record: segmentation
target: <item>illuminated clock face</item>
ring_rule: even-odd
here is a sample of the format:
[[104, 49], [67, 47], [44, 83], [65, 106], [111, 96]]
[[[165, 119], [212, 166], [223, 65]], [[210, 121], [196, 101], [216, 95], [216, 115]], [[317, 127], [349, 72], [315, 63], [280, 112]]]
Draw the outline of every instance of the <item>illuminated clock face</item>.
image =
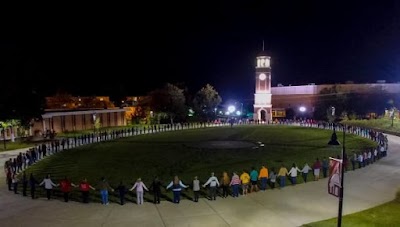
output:
[[266, 74], [262, 73], [259, 75], [259, 79], [261, 80], [265, 80], [266, 78]]

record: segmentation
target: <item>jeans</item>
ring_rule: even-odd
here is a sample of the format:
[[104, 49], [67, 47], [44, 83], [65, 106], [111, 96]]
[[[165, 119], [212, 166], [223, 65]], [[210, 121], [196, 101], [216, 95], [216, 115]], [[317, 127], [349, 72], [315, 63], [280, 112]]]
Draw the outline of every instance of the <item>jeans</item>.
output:
[[108, 190], [102, 190], [101, 189], [100, 194], [101, 192], [102, 204], [106, 205], [104, 204], [108, 204]]
[[302, 173], [302, 176], [305, 183], [307, 182], [307, 179], [308, 173]]
[[82, 191], [82, 199], [83, 203], [88, 203], [89, 201], [89, 191]]
[[199, 191], [194, 191], [194, 202], [198, 202], [199, 196]]
[[27, 196], [27, 185], [28, 183], [27, 182], [23, 182], [23, 196]]
[[120, 204], [123, 205], [124, 205], [125, 201], [125, 191], [124, 193], [123, 191], [119, 193], [120, 200]]
[[285, 184], [286, 176], [280, 176], [280, 186], [281, 188], [285, 187]]
[[238, 197], [239, 195], [239, 185], [237, 184], [233, 185], [232, 184], [233, 196], [234, 197]]
[[292, 185], [295, 185], [297, 182], [297, 177], [291, 177], [291, 181]]
[[70, 201], [69, 200], [69, 192], [64, 192], [63, 195], [65, 203], [66, 202]]
[[136, 191], [137, 199], [137, 203], [138, 205], [143, 204], [143, 191]]
[[261, 180], [261, 190], [266, 190], [267, 182], [268, 179], [265, 177], [263, 177], [259, 180]]
[[222, 185], [222, 195], [223, 197], [227, 197], [229, 193], [228, 192], [228, 185]]
[[209, 188], [210, 198], [212, 200], [216, 200], [216, 187], [211, 187]]
[[157, 190], [155, 190], [154, 193], [154, 203], [160, 203], [161, 191]]
[[323, 171], [323, 175], [325, 179], [327, 176], [327, 172], [328, 168], [327, 167], [323, 167], [322, 169]]
[[33, 187], [32, 186], [30, 191], [31, 193], [31, 198], [34, 199], [35, 199], [35, 188]]
[[15, 194], [18, 194], [17, 190], [18, 186], [18, 183], [13, 183], [13, 190]]
[[173, 191], [173, 202], [175, 203], [179, 203], [180, 201], [180, 195], [181, 191]]
[[50, 200], [51, 196], [52, 189], [46, 189], [47, 199]]

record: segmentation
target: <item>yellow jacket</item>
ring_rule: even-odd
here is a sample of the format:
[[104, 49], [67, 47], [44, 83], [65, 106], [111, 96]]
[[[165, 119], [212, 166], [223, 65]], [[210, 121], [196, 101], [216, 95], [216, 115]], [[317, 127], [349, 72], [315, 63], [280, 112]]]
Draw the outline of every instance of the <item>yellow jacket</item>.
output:
[[243, 184], [248, 184], [250, 181], [250, 177], [248, 173], [245, 172], [241, 174], [240, 179], [242, 183]]
[[286, 176], [288, 173], [287, 168], [283, 167], [281, 167], [279, 171], [278, 176]]

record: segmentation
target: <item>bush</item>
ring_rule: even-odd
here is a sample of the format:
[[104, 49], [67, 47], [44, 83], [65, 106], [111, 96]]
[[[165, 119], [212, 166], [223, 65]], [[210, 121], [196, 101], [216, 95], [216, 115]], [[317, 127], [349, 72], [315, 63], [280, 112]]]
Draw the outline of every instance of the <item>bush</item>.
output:
[[399, 189], [396, 194], [395, 202], [396, 201], [400, 203], [400, 189]]

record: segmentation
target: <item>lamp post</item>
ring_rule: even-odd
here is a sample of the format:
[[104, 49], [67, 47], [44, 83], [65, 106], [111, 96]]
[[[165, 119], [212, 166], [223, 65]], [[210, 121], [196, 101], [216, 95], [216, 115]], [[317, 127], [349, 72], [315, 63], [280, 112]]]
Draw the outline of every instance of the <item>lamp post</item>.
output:
[[343, 200], [344, 185], [344, 168], [345, 162], [344, 164], [345, 158], [344, 160], [345, 152], [345, 141], [346, 127], [347, 126], [343, 125], [343, 136], [342, 149], [342, 153], [341, 157], [342, 161], [341, 166], [341, 184], [339, 196], [339, 200], [338, 217], [338, 222], [337, 226], [340, 227], [341, 227], [342, 219]]
[[390, 114], [391, 120], [391, 127], [393, 127], [394, 123], [394, 118], [395, 114], [394, 113], [395, 111], [393, 107]]
[[96, 113], [94, 113], [92, 114], [93, 120], [93, 128], [94, 132], [93, 130], [94, 134], [96, 130], [95, 131], [96, 127]]
[[331, 108], [332, 120], [333, 132], [336, 133], [335, 128], [335, 107], [332, 106]]
[[332, 106], [330, 109], [331, 110], [329, 118], [331, 119], [332, 124], [333, 128], [333, 132], [330, 140], [328, 143], [330, 145], [339, 145], [339, 142], [337, 140], [336, 130], [335, 123], [335, 107]]
[[6, 141], [5, 128], [4, 127], [0, 127], [2, 128], [3, 136], [3, 140], [4, 150], [6, 150]]

